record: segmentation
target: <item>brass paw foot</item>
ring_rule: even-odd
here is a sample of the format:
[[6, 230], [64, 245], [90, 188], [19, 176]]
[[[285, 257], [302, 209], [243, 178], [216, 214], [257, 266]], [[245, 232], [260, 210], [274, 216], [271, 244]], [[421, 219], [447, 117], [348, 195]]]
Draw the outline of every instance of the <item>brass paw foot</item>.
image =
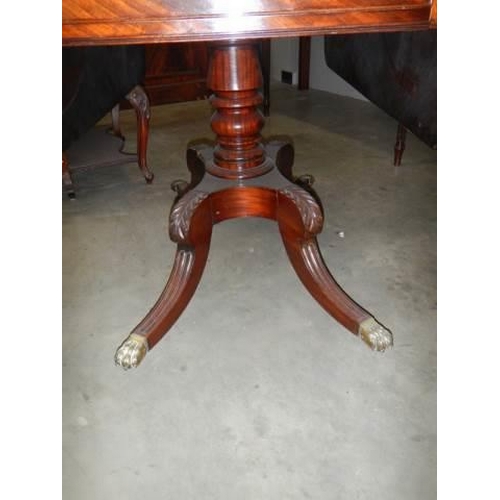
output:
[[365, 343], [369, 345], [372, 350], [379, 351], [384, 351], [393, 345], [393, 338], [391, 332], [373, 318], [369, 318], [360, 324], [358, 334]]
[[143, 336], [135, 334], [130, 334], [129, 336], [118, 349], [115, 355], [115, 364], [122, 367], [123, 369], [127, 370], [131, 368], [136, 368], [141, 362], [145, 356], [148, 350], [148, 344], [146, 338]]

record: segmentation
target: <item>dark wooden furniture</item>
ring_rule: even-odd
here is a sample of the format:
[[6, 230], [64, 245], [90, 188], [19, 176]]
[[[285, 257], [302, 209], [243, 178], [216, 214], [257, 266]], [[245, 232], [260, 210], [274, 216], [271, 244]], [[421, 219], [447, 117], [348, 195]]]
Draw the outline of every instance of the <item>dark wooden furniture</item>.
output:
[[174, 265], [165, 289], [152, 309], [120, 346], [115, 356], [115, 363], [126, 369], [137, 366], [148, 352], [167, 332], [187, 305], [199, 282], [208, 256], [212, 226], [230, 218], [253, 216], [276, 220], [290, 261], [306, 288], [333, 317], [374, 349], [382, 351], [392, 344], [392, 334], [341, 289], [328, 270], [321, 256], [316, 237], [322, 228], [323, 216], [320, 203], [307, 178], [295, 178], [292, 171], [294, 153], [291, 144], [284, 142], [263, 144], [260, 134], [264, 121], [258, 109], [262, 99], [258, 91], [262, 83], [256, 39], [280, 36], [300, 36], [341, 32], [390, 31], [427, 28], [432, 24], [430, 0], [305, 0], [299, 3], [286, 0], [252, 0], [244, 3], [195, 0], [152, 0], [145, 3], [128, 0], [63, 0], [63, 44], [95, 44], [140, 43], [214, 40], [207, 83], [213, 91], [211, 101], [215, 111], [211, 123], [217, 143], [188, 149], [187, 162], [191, 175], [190, 183], [175, 185], [178, 195], [170, 215], [169, 231], [171, 239], [178, 244]]
[[[80, 47], [64, 48], [62, 56], [63, 65], [62, 72], [63, 79], [62, 114], [62, 142], [63, 160], [62, 164], [63, 184], [68, 195], [73, 198], [75, 194], [71, 174], [72, 170], [136, 160], [147, 182], [152, 182], [153, 176], [147, 165], [147, 146], [150, 114], [148, 98], [140, 84], [144, 77], [145, 64], [144, 51], [140, 46], [106, 47]], [[122, 99], [126, 99], [135, 111], [137, 118], [137, 155], [121, 154], [124, 144], [124, 139], [119, 128], [119, 104]], [[78, 151], [78, 142], [84, 139], [89, 143], [96, 152], [107, 152], [106, 144], [115, 141], [115, 154], [84, 158]], [[89, 132], [95, 124], [110, 112], [112, 116], [112, 126], [110, 135]]]
[[209, 55], [207, 42], [195, 42], [193, 43], [177, 43], [149, 44], [145, 45], [146, 65], [144, 84], [151, 106], [163, 104], [196, 100], [209, 98], [210, 92], [206, 84], [206, 77], [208, 69]]
[[325, 58], [327, 66], [355, 88], [363, 95], [398, 122], [396, 141], [394, 148], [394, 165], [399, 166], [405, 146], [406, 130], [410, 131], [423, 142], [432, 148], [437, 148], [437, 34], [435, 30], [418, 31], [394, 33], [365, 33], [325, 37]]
[[[144, 87], [149, 99], [151, 106], [203, 99], [209, 98], [211, 91], [207, 85], [207, 79], [210, 45], [206, 42], [187, 43], [173, 43], [149, 44], [145, 45], [146, 65], [144, 80]], [[259, 53], [263, 76], [263, 84], [262, 91], [264, 99], [262, 104], [264, 115], [268, 117], [270, 108], [270, 39], [262, 39], [259, 46]]]

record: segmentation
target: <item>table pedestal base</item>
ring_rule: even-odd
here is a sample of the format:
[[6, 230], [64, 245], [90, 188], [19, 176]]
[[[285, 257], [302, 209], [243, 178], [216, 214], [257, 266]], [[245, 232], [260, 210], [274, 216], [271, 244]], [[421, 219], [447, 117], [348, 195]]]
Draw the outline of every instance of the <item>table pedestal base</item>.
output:
[[213, 225], [228, 219], [243, 217], [263, 217], [277, 222], [289, 259], [302, 282], [316, 300], [338, 321], [354, 334], [360, 336], [373, 350], [382, 351], [392, 344], [392, 334], [345, 293], [333, 278], [322, 258], [316, 238], [323, 226], [323, 212], [318, 198], [311, 186], [311, 175], [296, 179], [292, 172], [294, 153], [291, 143], [274, 141], [264, 145], [260, 133], [265, 121], [258, 108], [263, 99], [259, 91], [263, 83], [255, 41], [227, 41], [213, 44], [206, 86], [214, 91], [211, 101], [215, 111], [210, 122], [216, 137], [215, 146], [203, 145], [189, 148], [187, 154], [188, 167], [191, 172], [191, 182], [178, 182], [173, 185], [178, 194], [170, 215], [169, 228], [170, 237], [178, 246], [172, 271], [165, 288], [155, 305], [119, 348], [115, 356], [116, 363], [126, 369], [137, 366], [148, 352], [168, 331], [186, 307], [194, 293], [201, 278], [208, 256]]
[[302, 283], [323, 308], [351, 332], [358, 336], [374, 350], [383, 351], [392, 345], [392, 334], [343, 291], [332, 276], [323, 260], [316, 238], [323, 226], [323, 212], [316, 193], [312, 190], [310, 177], [294, 178], [292, 173], [293, 149], [290, 144], [283, 142], [271, 142], [265, 145], [266, 159], [261, 168], [267, 171], [257, 177], [248, 179], [224, 179], [209, 173], [214, 169], [213, 148], [209, 145], [190, 148], [187, 153], [188, 165], [191, 172], [191, 183], [176, 182], [173, 187], [179, 193], [170, 214], [169, 225], [170, 238], [178, 244], [173, 268], [166, 286], [155, 305], [120, 347], [115, 356], [116, 364], [126, 369], [138, 366], [146, 354], [169, 330], [187, 306], [200, 281], [208, 256], [213, 225], [228, 219], [243, 217], [262, 217], [276, 221], [289, 258]]

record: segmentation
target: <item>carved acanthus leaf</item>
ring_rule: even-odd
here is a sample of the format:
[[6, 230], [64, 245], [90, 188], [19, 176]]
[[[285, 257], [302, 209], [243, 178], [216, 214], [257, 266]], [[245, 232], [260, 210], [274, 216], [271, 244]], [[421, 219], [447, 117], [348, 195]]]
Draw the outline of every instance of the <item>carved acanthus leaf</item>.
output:
[[317, 202], [310, 193], [309, 193], [303, 188], [297, 185], [290, 185], [284, 188], [279, 191], [293, 201], [299, 210], [305, 229], [312, 234], [316, 234], [321, 231], [323, 224], [323, 217], [321, 209]]
[[197, 208], [209, 195], [208, 193], [199, 191], [192, 190], [183, 195], [174, 206], [170, 214], [169, 225], [169, 233], [170, 237], [173, 241], [178, 243], [182, 242], [186, 242], [190, 227], [190, 223], [194, 213]]

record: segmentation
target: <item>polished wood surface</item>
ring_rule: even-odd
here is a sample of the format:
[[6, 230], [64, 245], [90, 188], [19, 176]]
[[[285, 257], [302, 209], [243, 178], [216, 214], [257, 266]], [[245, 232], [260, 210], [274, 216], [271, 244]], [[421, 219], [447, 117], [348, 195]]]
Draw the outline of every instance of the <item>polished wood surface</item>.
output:
[[[213, 225], [235, 218], [244, 217], [259, 217], [277, 221], [282, 240], [291, 263], [306, 289], [328, 313], [352, 333], [362, 338], [372, 349], [382, 351], [389, 347], [392, 339], [389, 333], [381, 339], [363, 334], [362, 327], [367, 322], [376, 322], [372, 315], [352, 299], [335, 280], [323, 260], [316, 237], [322, 230], [324, 217], [316, 193], [299, 178], [294, 178], [292, 174], [293, 158], [293, 147], [287, 142], [274, 141], [266, 144], [266, 150], [274, 168], [249, 185], [229, 179], [215, 179], [207, 172], [213, 160], [213, 147], [209, 144], [196, 146], [188, 150], [188, 163], [192, 176], [190, 186], [181, 192], [175, 202], [169, 217], [169, 232], [171, 240], [177, 243], [177, 250], [170, 276], [164, 289], [156, 303], [146, 316], [131, 333], [132, 339], [143, 339], [141, 345], [147, 346], [147, 350], [152, 349], [168, 332], [187, 306], [201, 279], [208, 258]], [[127, 369], [133, 366], [132, 359], [119, 350], [119, 364]], [[128, 345], [130, 337], [122, 345]]]
[[[210, 100], [214, 109], [211, 125], [216, 137], [215, 143], [198, 144], [188, 149], [187, 161], [191, 176], [190, 183], [176, 181], [172, 187], [178, 194], [169, 216], [169, 233], [171, 240], [177, 244], [177, 251], [171, 273], [164, 290], [153, 307], [119, 347], [115, 356], [115, 363], [125, 369], [138, 366], [146, 354], [165, 336], [191, 300], [201, 279], [208, 258], [213, 225], [238, 217], [261, 217], [276, 221], [290, 262], [305, 287], [321, 306], [349, 331], [358, 336], [374, 350], [383, 351], [392, 345], [392, 334], [343, 290], [333, 277], [322, 258], [316, 237], [322, 231], [324, 216], [318, 196], [312, 189], [310, 178], [295, 178], [292, 171], [294, 152], [291, 143], [284, 141], [265, 144], [260, 133], [265, 121], [259, 109], [263, 99], [258, 89], [263, 85], [259, 61], [258, 43], [252, 40], [240, 41], [213, 41], [207, 83], [214, 93]], [[222, 306], [220, 314], [227, 313]]]
[[263, 217], [277, 221], [282, 240], [293, 267], [307, 290], [335, 319], [377, 351], [383, 351], [392, 345], [392, 333], [351, 298], [336, 282], [323, 260], [316, 238], [322, 229], [324, 217], [319, 199], [311, 187], [311, 178], [295, 178], [292, 172], [294, 153], [290, 143], [264, 144], [260, 134], [265, 120], [260, 112], [262, 76], [256, 39], [372, 31], [397, 31], [429, 28], [434, 22], [431, 18], [432, 0], [244, 0], [230, 2], [223, 0], [63, 0], [63, 45], [84, 45], [131, 44], [212, 40], [214, 44], [208, 71], [207, 85], [214, 93], [210, 100], [215, 110], [211, 123], [217, 143], [197, 146], [187, 151], [188, 168], [191, 172], [191, 182], [176, 182], [172, 187], [178, 194], [169, 217], [169, 236], [178, 245], [175, 261], [165, 289], [153, 307], [116, 351], [115, 363], [125, 369], [137, 367], [148, 351], [167, 333], [188, 304], [200, 281], [208, 256], [213, 225], [237, 217]]
[[431, 21], [431, 14], [435, 9], [431, 0], [303, 0], [299, 1], [285, 0], [243, 0], [239, 1], [211, 0], [63, 0], [62, 11], [62, 33], [63, 45], [100, 45], [122, 43], [156, 43], [163, 42], [282, 37], [373, 31], [395, 31], [426, 28], [435, 22], [435, 16]]
[[265, 121], [258, 108], [263, 102], [262, 95], [259, 91], [263, 82], [256, 45], [245, 42], [221, 43], [214, 46], [206, 84], [215, 92], [210, 101], [215, 110], [211, 120], [211, 126], [216, 135], [217, 145], [214, 152], [214, 163], [206, 167], [213, 175], [226, 178], [247, 178], [262, 174], [268, 170], [260, 133]]
[[138, 165], [142, 172], [147, 183], [151, 183], [154, 179], [154, 175], [149, 169], [147, 163], [147, 148], [149, 136], [150, 106], [148, 96], [142, 87], [138, 85], [127, 94], [126, 99], [135, 111], [137, 122], [137, 153]]
[[431, 27], [436, 27], [437, 25], [437, 0], [433, 0], [432, 5], [430, 16], [430, 19]]
[[[207, 86], [207, 78], [209, 59], [209, 52], [208, 47], [210, 42], [147, 44], [145, 47], [146, 67], [144, 82], [144, 88], [148, 96], [151, 106], [197, 100], [208, 99], [211, 93]], [[270, 107], [270, 70], [271, 60], [270, 39], [261, 39], [259, 49], [263, 81], [262, 91], [264, 100], [262, 105], [264, 115], [269, 117]], [[128, 108], [126, 99], [121, 104], [124, 109]]]

